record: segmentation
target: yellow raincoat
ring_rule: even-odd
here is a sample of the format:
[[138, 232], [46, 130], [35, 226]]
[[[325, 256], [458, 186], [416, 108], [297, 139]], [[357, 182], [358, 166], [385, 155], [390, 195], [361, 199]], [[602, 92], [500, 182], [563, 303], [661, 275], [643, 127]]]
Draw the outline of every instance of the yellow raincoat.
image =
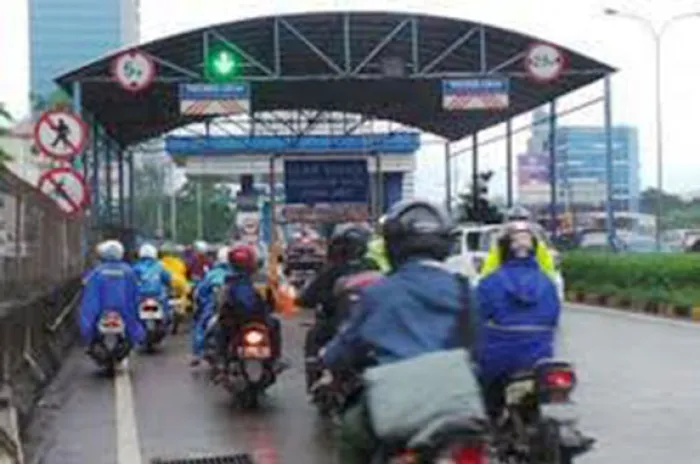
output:
[[187, 267], [184, 261], [180, 257], [168, 255], [163, 257], [160, 261], [164, 268], [170, 273], [172, 281], [171, 285], [177, 298], [181, 298], [185, 297], [189, 294], [190, 288], [186, 276]]

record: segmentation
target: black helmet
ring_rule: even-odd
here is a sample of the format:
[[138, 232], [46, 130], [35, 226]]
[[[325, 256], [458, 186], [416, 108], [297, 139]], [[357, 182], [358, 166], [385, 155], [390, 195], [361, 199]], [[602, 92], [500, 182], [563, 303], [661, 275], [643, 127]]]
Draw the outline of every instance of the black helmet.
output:
[[328, 247], [328, 256], [331, 260], [338, 261], [349, 261], [359, 259], [365, 256], [371, 235], [371, 231], [361, 225], [349, 223], [350, 224], [341, 224], [336, 226], [330, 239]]
[[413, 257], [425, 257], [442, 261], [449, 256], [451, 245], [450, 235], [454, 228], [454, 224], [449, 214], [443, 207], [428, 201], [418, 200], [407, 200], [395, 204], [387, 213], [382, 232], [385, 240], [388, 256], [393, 268]]

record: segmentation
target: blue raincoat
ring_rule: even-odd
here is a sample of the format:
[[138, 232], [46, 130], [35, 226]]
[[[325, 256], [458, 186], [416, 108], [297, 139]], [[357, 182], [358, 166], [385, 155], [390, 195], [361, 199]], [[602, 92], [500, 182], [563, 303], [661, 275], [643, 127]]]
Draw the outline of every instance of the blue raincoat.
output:
[[369, 351], [373, 351], [375, 360], [382, 364], [408, 359], [431, 352], [460, 347], [469, 347], [473, 334], [472, 330], [473, 302], [470, 296], [468, 283], [459, 281], [457, 277], [442, 267], [439, 263], [430, 261], [412, 261], [401, 266], [393, 273], [365, 289], [362, 293], [356, 307], [352, 309], [349, 318], [338, 333], [326, 347], [323, 356], [323, 363], [330, 368], [362, 364]]
[[136, 275], [128, 264], [122, 261], [107, 261], [99, 264], [88, 273], [83, 282], [83, 291], [79, 314], [79, 326], [82, 339], [88, 345], [97, 337], [97, 324], [104, 311], [111, 310], [119, 312], [124, 322], [127, 337], [133, 345], [142, 342], [145, 336], [145, 332], [138, 318], [137, 310], [138, 296], [138, 284]]
[[133, 269], [138, 279], [139, 298], [157, 298], [159, 301], [167, 319], [170, 319], [169, 294], [172, 278], [170, 274], [158, 260], [150, 258], [141, 258], [133, 265]]
[[216, 302], [214, 290], [217, 287], [223, 287], [227, 277], [231, 275], [232, 271], [229, 263], [216, 263], [213, 268], [209, 270], [195, 288], [194, 293], [197, 306], [197, 311], [194, 317], [194, 322], [192, 334], [192, 351], [195, 356], [201, 356], [204, 348], [205, 334], [207, 326], [216, 309]]
[[560, 303], [555, 286], [552, 281], [541, 269], [534, 257], [506, 261], [492, 274], [480, 281], [477, 292], [480, 313], [481, 337], [478, 349], [477, 362], [482, 380], [488, 382], [530, 367], [539, 360], [553, 357], [555, 333], [558, 324], [560, 312]]

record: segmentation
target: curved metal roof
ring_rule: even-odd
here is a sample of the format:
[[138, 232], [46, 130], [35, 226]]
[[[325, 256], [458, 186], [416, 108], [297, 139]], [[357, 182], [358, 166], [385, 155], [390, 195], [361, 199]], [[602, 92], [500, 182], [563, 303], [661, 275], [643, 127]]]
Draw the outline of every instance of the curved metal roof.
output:
[[[204, 49], [214, 40], [233, 46], [243, 60], [245, 72], [240, 78], [251, 82], [253, 111], [304, 109], [345, 111], [398, 122], [454, 140], [459, 139], [591, 83], [614, 71], [612, 67], [562, 47], [569, 64], [560, 78], [551, 83], [537, 83], [528, 78], [524, 65], [524, 54], [533, 43], [546, 41], [518, 33], [473, 22], [434, 16], [394, 13], [324, 13], [262, 17], [207, 27], [139, 45], [137, 49], [148, 52], [157, 64], [157, 78], [151, 87], [142, 93], [133, 94], [122, 89], [111, 77], [110, 66], [121, 50], [62, 75], [56, 80], [68, 93], [73, 91], [73, 82], [81, 82], [81, 107], [104, 126], [115, 139], [124, 145], [140, 142], [185, 125], [205, 119], [183, 116], [179, 114], [178, 84], [182, 82], [203, 82]], [[510, 77], [510, 107], [504, 111], [446, 111], [442, 109], [441, 79], [477, 77], [486, 75]], [[388, 76], [386, 66], [398, 62], [393, 77]]]

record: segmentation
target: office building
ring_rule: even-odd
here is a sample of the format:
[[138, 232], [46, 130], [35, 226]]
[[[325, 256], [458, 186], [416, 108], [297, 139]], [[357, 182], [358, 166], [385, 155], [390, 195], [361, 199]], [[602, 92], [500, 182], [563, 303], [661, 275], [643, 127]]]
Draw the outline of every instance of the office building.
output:
[[[569, 210], [586, 211], [599, 210], [605, 205], [607, 197], [606, 150], [606, 134], [603, 127], [595, 126], [558, 126], [556, 136], [556, 158], [557, 204], [559, 210]], [[637, 212], [639, 208], [640, 187], [639, 170], [638, 134], [636, 128], [625, 126], [614, 126], [612, 130], [613, 170], [613, 197], [615, 210]], [[548, 123], [537, 125], [533, 130], [533, 135], [528, 144], [528, 151], [518, 157], [518, 195], [521, 203], [544, 209], [549, 208], [550, 198], [550, 179], [549, 136]], [[535, 120], [541, 120], [547, 113], [535, 112]]]
[[126, 45], [139, 43], [139, 0], [29, 0], [30, 66], [30, 92], [34, 95], [46, 98], [55, 90], [53, 79], [63, 73]]

